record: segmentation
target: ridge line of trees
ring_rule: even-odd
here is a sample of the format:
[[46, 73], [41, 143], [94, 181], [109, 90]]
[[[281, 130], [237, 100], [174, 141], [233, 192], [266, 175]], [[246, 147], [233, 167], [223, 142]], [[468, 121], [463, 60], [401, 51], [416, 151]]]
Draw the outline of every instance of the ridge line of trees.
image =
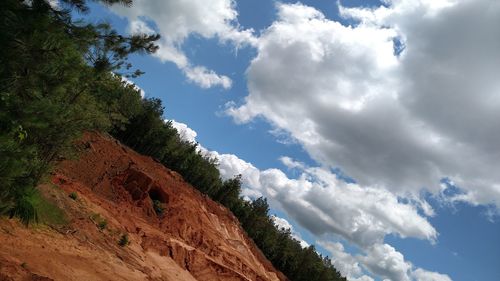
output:
[[[71, 11], [88, 12], [87, 0], [59, 0], [61, 7], [55, 8], [46, 0], [1, 0], [0, 5], [0, 215], [19, 218], [25, 225], [38, 220], [36, 203], [40, 198], [36, 187], [57, 161], [74, 155], [74, 142], [86, 131], [93, 130], [107, 132], [136, 151], [155, 158], [167, 167], [180, 173], [190, 184], [231, 210], [247, 233], [273, 265], [293, 281], [331, 281], [346, 280], [333, 266], [330, 259], [317, 253], [313, 245], [303, 249], [299, 242], [293, 238], [289, 230], [277, 228], [269, 214], [269, 206], [265, 197], [246, 202], [241, 195], [241, 176], [224, 181], [220, 176], [217, 160], [203, 155], [197, 148], [197, 144], [183, 141], [172, 124], [163, 120], [164, 109], [160, 100], [155, 98], [142, 98], [135, 86], [123, 81], [121, 75], [132, 78], [144, 73], [139, 70], [134, 70], [127, 57], [132, 53], [147, 54], [153, 53], [159, 48], [155, 43], [159, 38], [157, 34], [122, 36], [105, 23], [96, 25], [72, 21]], [[99, 0], [104, 4], [131, 5], [131, 0]]]

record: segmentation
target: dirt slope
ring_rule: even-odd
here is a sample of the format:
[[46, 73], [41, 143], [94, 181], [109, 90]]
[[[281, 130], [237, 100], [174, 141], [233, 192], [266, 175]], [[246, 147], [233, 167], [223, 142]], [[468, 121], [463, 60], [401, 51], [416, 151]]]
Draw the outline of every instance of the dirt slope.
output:
[[[170, 280], [174, 281], [215, 280], [276, 281], [287, 279], [273, 267], [242, 231], [236, 218], [226, 209], [200, 193], [184, 181], [180, 175], [167, 169], [149, 157], [141, 156], [109, 137], [93, 133], [86, 135], [79, 146], [82, 152], [78, 160], [63, 161], [56, 170], [52, 178], [53, 184], [41, 185], [42, 192], [67, 212], [69, 224], [61, 226], [23, 228], [15, 220], [0, 219], [0, 280]], [[162, 217], [156, 214], [151, 198], [162, 202], [164, 209]], [[122, 247], [117, 244], [123, 234], [128, 234], [130, 245]], [[75, 191], [78, 197], [75, 201], [68, 196]]]

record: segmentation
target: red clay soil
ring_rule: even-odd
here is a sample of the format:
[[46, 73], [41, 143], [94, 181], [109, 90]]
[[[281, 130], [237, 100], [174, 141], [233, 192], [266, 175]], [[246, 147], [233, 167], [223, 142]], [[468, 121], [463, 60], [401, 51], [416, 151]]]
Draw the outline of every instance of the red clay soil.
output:
[[[287, 280], [285, 276], [274, 268], [242, 230], [236, 218], [224, 207], [206, 197], [184, 181], [180, 175], [164, 167], [151, 158], [140, 155], [108, 136], [89, 132], [78, 145], [81, 151], [78, 160], [65, 160], [58, 165], [52, 177], [53, 184], [40, 185], [40, 189], [44, 195], [65, 211], [69, 223], [62, 225], [23, 227], [16, 220], [0, 219], [0, 281], [5, 280], [164, 280], [178, 281], [213, 280], [278, 281]], [[152, 199], [160, 201], [164, 209], [162, 216], [156, 213]], [[124, 234], [128, 234], [129, 244], [121, 247], [118, 242]], [[74, 191], [77, 195], [76, 201], [68, 196]]]

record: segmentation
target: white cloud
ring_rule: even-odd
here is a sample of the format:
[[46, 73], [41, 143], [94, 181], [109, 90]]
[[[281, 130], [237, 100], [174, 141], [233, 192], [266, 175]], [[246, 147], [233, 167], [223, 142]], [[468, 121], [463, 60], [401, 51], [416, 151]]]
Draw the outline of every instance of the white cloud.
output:
[[145, 96], [145, 91], [134, 83], [134, 82], [123, 76], [120, 76], [122, 81], [128, 85], [131, 85], [135, 90], [139, 91], [140, 94], [143, 99]]
[[59, 0], [48, 0], [49, 5], [53, 8], [55, 9], [59, 9], [60, 7], [60, 5]]
[[[422, 201], [408, 200], [412, 203], [401, 203], [397, 196], [386, 190], [379, 188], [350, 184], [338, 179], [336, 175], [330, 171], [319, 167], [312, 168], [289, 157], [281, 157], [281, 161], [289, 168], [295, 169], [301, 174], [295, 179], [289, 177], [279, 169], [260, 170], [253, 165], [232, 154], [222, 154], [215, 151], [210, 151], [200, 145], [199, 149], [208, 156], [218, 158], [220, 175], [226, 179], [242, 174], [243, 194], [248, 197], [253, 198], [261, 196], [267, 197], [272, 207], [283, 210], [294, 220], [320, 238], [318, 243], [330, 252], [335, 266], [353, 281], [374, 281], [371, 277], [364, 273], [363, 267], [374, 274], [390, 278], [397, 278], [390, 281], [428, 281], [424, 279], [407, 279], [412, 277], [425, 278], [421, 276], [447, 276], [419, 269], [414, 272], [411, 263], [405, 261], [403, 255], [387, 244], [383, 244], [384, 237], [388, 234], [425, 239], [433, 242], [437, 237], [437, 232], [424, 216], [418, 214], [417, 207], [428, 202]], [[361, 256], [353, 256], [345, 251], [343, 245], [337, 242], [330, 242], [322, 239], [333, 234], [356, 244], [367, 255]], [[195, 143], [197, 134], [185, 124], [171, 120], [173, 125], [184, 139]], [[296, 239], [302, 242], [303, 246], [307, 245], [287, 220], [277, 217], [272, 218], [276, 225], [290, 229]], [[450, 281], [445, 279], [435, 281]]]
[[325, 248], [331, 254], [334, 266], [345, 276], [350, 280], [357, 281], [373, 281], [373, 279], [365, 274], [364, 268], [375, 275], [385, 278], [384, 280], [395, 281], [452, 281], [448, 275], [435, 272], [428, 271], [421, 268], [415, 268], [412, 263], [406, 261], [402, 253], [398, 252], [395, 248], [387, 244], [375, 244], [365, 249], [365, 255], [358, 255], [354, 256], [346, 252], [342, 244], [338, 242], [319, 241], [318, 244]]
[[284, 157], [280, 157], [280, 161], [281, 161], [283, 165], [290, 169], [303, 169], [306, 167], [304, 163], [299, 162], [287, 156], [282, 156]]
[[335, 233], [352, 242], [363, 247], [382, 241], [384, 236], [391, 233], [404, 237], [412, 237], [434, 241], [437, 236], [437, 232], [427, 220], [419, 214], [415, 206], [401, 203], [395, 195], [383, 189], [346, 183], [338, 179], [335, 174], [322, 168], [306, 168], [300, 170], [300, 176], [295, 179], [289, 179], [281, 170], [271, 169], [260, 171], [260, 190], [268, 197], [272, 198], [281, 204], [282, 208], [298, 222], [313, 233], [319, 236], [324, 234]]
[[218, 75], [214, 71], [206, 69], [205, 67], [198, 66], [196, 67], [188, 68], [184, 70], [185, 74], [189, 80], [194, 82], [203, 88], [209, 88], [215, 85], [221, 85], [224, 89], [228, 89], [231, 87], [232, 83], [231, 79], [225, 76]]
[[217, 38], [223, 43], [228, 42], [238, 48], [245, 45], [254, 45], [257, 39], [253, 36], [253, 30], [240, 28], [237, 21], [237, 13], [234, 0], [191, 0], [187, 1], [179, 0], [135, 0], [132, 7], [123, 7], [116, 5], [111, 7], [112, 11], [130, 20], [128, 30], [132, 33], [140, 32], [145, 33], [158, 32], [162, 37], [158, 43], [160, 48], [156, 55], [161, 60], [175, 63], [185, 74], [189, 80], [205, 88], [220, 86], [227, 89], [232, 85], [229, 77], [217, 74], [212, 70], [207, 69], [203, 66], [192, 65], [182, 49], [182, 45], [189, 36], [199, 36], [206, 39]]
[[290, 230], [291, 234], [292, 237], [298, 241], [303, 248], [309, 247], [310, 246], [306, 241], [302, 239], [300, 233], [296, 232], [293, 227], [286, 219], [278, 217], [274, 215], [271, 218], [276, 226], [280, 229]]
[[363, 270], [357, 258], [346, 252], [343, 245], [339, 242], [318, 241], [318, 244], [324, 248], [329, 251], [333, 263], [336, 269], [340, 271], [343, 276], [346, 276], [347, 279], [353, 281], [374, 281], [372, 278], [364, 274]]
[[[278, 18], [260, 37], [257, 44], [258, 54], [247, 70], [249, 94], [240, 107], [228, 107], [227, 113], [238, 123], [249, 122], [260, 115], [278, 130], [286, 131], [301, 144], [312, 157], [324, 166], [338, 168], [357, 181], [360, 185], [389, 191], [400, 196], [418, 198], [424, 188], [437, 196], [440, 191], [440, 180], [446, 177], [451, 179], [466, 193], [446, 199], [452, 201], [464, 201], [474, 204], [493, 204], [500, 207], [500, 175], [496, 170], [500, 153], [500, 133], [496, 124], [500, 117], [500, 81], [495, 73], [500, 73], [500, 38], [492, 36], [500, 22], [500, 2], [486, 0], [442, 1], [418, 0], [387, 0], [387, 6], [371, 9], [341, 8], [342, 15], [360, 21], [356, 26], [345, 26], [338, 22], [325, 18], [321, 12], [301, 4], [278, 4]], [[434, 212], [424, 201], [420, 208], [429, 216]], [[394, 49], [403, 50], [399, 55]]]
[[410, 281], [409, 273], [412, 267], [411, 263], [405, 261], [403, 255], [388, 244], [375, 244], [367, 250], [367, 255], [359, 258], [363, 263], [364, 266], [371, 272], [379, 276], [385, 277], [392, 281]]
[[415, 281], [452, 281], [452, 279], [447, 275], [434, 272], [430, 272], [419, 268], [412, 272], [413, 278], [414, 276]]
[[[338, 179], [337, 175], [325, 169], [317, 167], [308, 167], [288, 157], [281, 158], [284, 163], [296, 169], [301, 175], [297, 178], [290, 178], [279, 169], [260, 170], [253, 165], [232, 154], [222, 154], [215, 151], [209, 151], [202, 146], [198, 148], [211, 157], [217, 158], [222, 177], [228, 179], [241, 173], [243, 184], [243, 194], [250, 197], [264, 196], [276, 203], [296, 221], [316, 235], [320, 236], [324, 234], [334, 233], [360, 246], [365, 247], [381, 242], [386, 234], [396, 234], [402, 237], [411, 237], [428, 240], [432, 242], [437, 239], [437, 232], [427, 219], [419, 214], [416, 205], [402, 203], [395, 195], [384, 189], [348, 183]], [[196, 142], [196, 133], [183, 123], [172, 121], [173, 126], [178, 129], [182, 137], [187, 140]]]
[[166, 122], [170, 121], [172, 125], [177, 131], [182, 140], [184, 140], [193, 143], [197, 143], [196, 139], [197, 135], [196, 131], [195, 131], [189, 127], [184, 123], [175, 121], [176, 120], [165, 120]]
[[134, 19], [129, 21], [128, 30], [129, 33], [132, 34], [154, 34], [154, 30], [147, 25], [144, 21], [138, 19]]

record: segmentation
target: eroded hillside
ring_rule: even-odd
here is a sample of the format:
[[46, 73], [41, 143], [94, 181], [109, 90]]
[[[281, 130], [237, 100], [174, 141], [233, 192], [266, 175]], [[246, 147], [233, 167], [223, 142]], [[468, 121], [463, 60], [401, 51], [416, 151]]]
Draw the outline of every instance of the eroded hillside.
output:
[[[23, 227], [17, 221], [4, 219], [0, 222], [0, 280], [210, 280], [278, 281], [287, 279], [271, 265], [248, 238], [233, 215], [225, 208], [206, 197], [186, 183], [179, 174], [169, 170], [149, 157], [142, 156], [123, 146], [110, 137], [94, 133], [86, 135], [78, 145], [81, 153], [77, 160], [65, 160], [58, 165], [51, 178], [52, 183], [40, 186], [41, 192], [66, 212], [68, 222], [62, 225]], [[127, 236], [130, 244], [120, 246], [119, 242]]]

